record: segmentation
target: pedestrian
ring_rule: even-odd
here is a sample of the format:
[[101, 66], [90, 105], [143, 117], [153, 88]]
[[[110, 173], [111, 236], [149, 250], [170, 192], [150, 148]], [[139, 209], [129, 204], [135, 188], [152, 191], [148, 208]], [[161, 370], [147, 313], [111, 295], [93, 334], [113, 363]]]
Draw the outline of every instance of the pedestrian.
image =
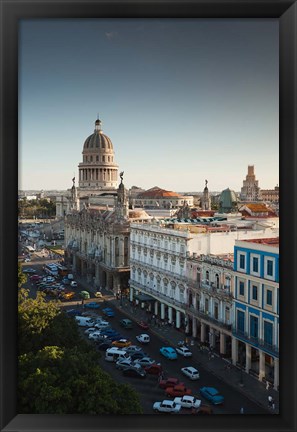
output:
[[270, 386], [269, 381], [266, 381], [266, 390], [268, 391]]
[[242, 406], [240, 409], [240, 414], [244, 414], [244, 408]]
[[271, 408], [272, 407], [273, 399], [271, 395], [269, 395], [268, 398], [268, 406]]

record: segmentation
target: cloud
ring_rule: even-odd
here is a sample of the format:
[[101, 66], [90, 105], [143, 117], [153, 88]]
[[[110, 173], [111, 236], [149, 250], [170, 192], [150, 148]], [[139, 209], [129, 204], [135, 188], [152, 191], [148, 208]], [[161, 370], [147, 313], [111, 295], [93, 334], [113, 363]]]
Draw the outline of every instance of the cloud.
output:
[[118, 33], [114, 31], [110, 31], [112, 32], [105, 32], [105, 35], [108, 40], [110, 40], [115, 39], [118, 35]]

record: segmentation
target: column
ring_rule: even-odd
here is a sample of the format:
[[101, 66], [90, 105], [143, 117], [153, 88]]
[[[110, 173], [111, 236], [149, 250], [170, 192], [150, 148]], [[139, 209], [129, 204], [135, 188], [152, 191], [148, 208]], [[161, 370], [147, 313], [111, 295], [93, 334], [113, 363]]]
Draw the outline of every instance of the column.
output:
[[193, 306], [195, 310], [197, 306], [197, 297], [195, 294], [193, 297]]
[[98, 289], [100, 285], [99, 269], [99, 265], [97, 264], [95, 264], [95, 284]]
[[157, 317], [158, 315], [158, 301], [155, 301], [154, 308], [154, 312]]
[[226, 335], [222, 332], [220, 332], [220, 354], [226, 354]]
[[152, 310], [152, 304], [153, 303], [149, 302], [148, 307], [148, 311], [151, 312]]
[[193, 316], [192, 323], [192, 335], [195, 339], [197, 336], [197, 319], [194, 317]]
[[212, 328], [210, 327], [209, 337], [209, 341], [210, 347], [214, 348], [215, 346], [215, 332], [214, 328]]
[[169, 306], [168, 309], [168, 320], [171, 325], [172, 322], [172, 307]]
[[163, 303], [161, 303], [161, 319], [163, 320], [165, 317], [165, 304]]
[[278, 358], [274, 358], [274, 381], [273, 386], [274, 390], [278, 390], [279, 382], [279, 360]]
[[205, 340], [206, 327], [205, 323], [201, 322], [201, 341], [202, 343], [206, 341]]
[[77, 262], [76, 258], [76, 254], [74, 252], [73, 257], [72, 272], [75, 273], [76, 271], [76, 260]]
[[133, 300], [134, 289], [130, 286], [130, 289], [129, 296], [130, 294], [129, 299], [131, 303]]
[[232, 337], [232, 364], [235, 365], [236, 365], [236, 364], [238, 357], [238, 340]]
[[251, 368], [251, 346], [248, 344], [246, 344], [246, 365], [245, 369], [246, 373], [249, 373], [249, 371]]
[[185, 325], [186, 323], [185, 328], [185, 333], [188, 334], [190, 329], [190, 323], [188, 315], [185, 315]]
[[261, 382], [263, 377], [264, 378], [266, 374], [265, 373], [265, 355], [263, 351], [259, 350], [259, 379]]
[[176, 310], [176, 328], [180, 328], [181, 322], [181, 314], [179, 310]]

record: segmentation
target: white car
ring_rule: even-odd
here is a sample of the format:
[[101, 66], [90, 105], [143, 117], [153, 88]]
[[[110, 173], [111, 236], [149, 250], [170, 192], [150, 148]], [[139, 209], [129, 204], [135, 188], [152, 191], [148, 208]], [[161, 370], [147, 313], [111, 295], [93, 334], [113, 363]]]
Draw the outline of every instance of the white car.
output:
[[187, 347], [183, 346], [181, 347], [177, 347], [175, 348], [177, 353], [185, 357], [191, 357], [192, 355], [192, 353]]
[[110, 323], [109, 325], [109, 322], [105, 321], [99, 321], [101, 322], [97, 322], [95, 325], [96, 328], [98, 329], [102, 329], [108, 327], [109, 327]]
[[200, 376], [199, 371], [195, 368], [191, 366], [187, 367], [181, 368], [181, 372], [192, 380], [196, 380], [200, 378]]
[[156, 364], [156, 362], [152, 359], [148, 357], [144, 357], [140, 359], [136, 359], [135, 362], [136, 363], [137, 363], [144, 367], [145, 366], [149, 366], [153, 364]]
[[176, 413], [180, 411], [181, 410], [181, 406], [180, 404], [176, 404], [174, 401], [170, 400], [164, 400], [161, 402], [155, 402], [153, 405], [153, 410], [157, 412], [172, 413]]
[[201, 400], [196, 399], [194, 396], [186, 395], [182, 396], [184, 397], [176, 397], [174, 400], [175, 403], [180, 405], [184, 408], [192, 408], [196, 409], [200, 407], [201, 405]]
[[89, 339], [93, 340], [97, 340], [100, 336], [101, 338], [101, 334], [99, 332], [95, 331], [96, 332], [91, 332], [88, 337], [89, 337]]
[[78, 285], [76, 281], [71, 281], [70, 286], [73, 287], [77, 287]]
[[126, 351], [130, 354], [136, 353], [137, 352], [142, 351], [142, 348], [135, 345], [131, 345], [128, 347], [126, 347], [122, 349]]
[[116, 368], [122, 370], [128, 367], [131, 367], [133, 363], [134, 362], [130, 359], [121, 359], [116, 362]]
[[141, 343], [145, 344], [150, 342], [150, 336], [147, 334], [141, 334], [137, 336], [136, 335], [136, 339]]
[[87, 335], [90, 335], [88, 334], [92, 333], [96, 331], [96, 328], [94, 327], [90, 327], [88, 328], [83, 332]]

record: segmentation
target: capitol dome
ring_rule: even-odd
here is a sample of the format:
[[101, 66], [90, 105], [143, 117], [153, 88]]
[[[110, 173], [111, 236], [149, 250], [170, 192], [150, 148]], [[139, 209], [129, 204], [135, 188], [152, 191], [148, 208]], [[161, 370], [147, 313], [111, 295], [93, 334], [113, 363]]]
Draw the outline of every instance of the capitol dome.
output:
[[107, 135], [103, 134], [102, 130], [101, 129], [101, 122], [98, 118], [95, 123], [95, 129], [93, 134], [87, 137], [86, 141], [85, 139], [83, 150], [93, 150], [98, 149], [109, 150], [113, 150], [113, 145], [111, 140]]
[[84, 142], [82, 154], [84, 159], [79, 164], [79, 188], [82, 190], [89, 190], [92, 194], [95, 189], [109, 188], [113, 189], [117, 187], [118, 170], [118, 166], [115, 161], [113, 144], [110, 138], [102, 132], [101, 124], [101, 120], [97, 119], [95, 122], [95, 129], [93, 134], [88, 136]]

